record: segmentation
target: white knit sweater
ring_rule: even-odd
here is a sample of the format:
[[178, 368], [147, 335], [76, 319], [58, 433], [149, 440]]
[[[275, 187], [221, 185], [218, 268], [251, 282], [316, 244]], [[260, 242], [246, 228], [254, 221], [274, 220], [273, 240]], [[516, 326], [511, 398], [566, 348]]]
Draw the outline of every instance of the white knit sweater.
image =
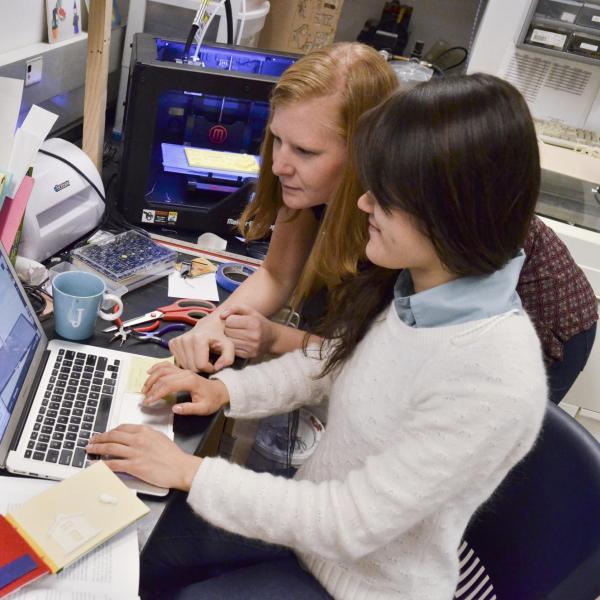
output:
[[411, 328], [402, 323], [392, 306], [380, 317], [339, 372], [323, 379], [314, 379], [322, 365], [315, 352], [306, 358], [300, 350], [260, 365], [217, 374], [230, 391], [230, 416], [256, 418], [329, 399], [328, 426], [315, 452], [292, 480], [252, 472], [218, 458], [205, 458], [197, 473], [187, 500], [194, 510], [208, 521], [231, 532], [293, 548], [307, 568], [336, 599], [397, 598], [409, 600], [448, 600], [453, 596], [458, 576], [457, 548], [470, 517], [534, 443], [546, 405], [546, 379], [538, 340], [528, 317], [515, 311], [475, 322], [439, 328]]

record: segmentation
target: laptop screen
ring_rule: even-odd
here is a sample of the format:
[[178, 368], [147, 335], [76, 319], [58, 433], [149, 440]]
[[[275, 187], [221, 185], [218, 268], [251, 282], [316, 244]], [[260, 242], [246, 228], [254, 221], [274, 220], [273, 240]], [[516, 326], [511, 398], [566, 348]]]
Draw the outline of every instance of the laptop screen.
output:
[[0, 251], [0, 440], [2, 439], [37, 348], [41, 339], [41, 335], [35, 320], [8, 264], [5, 253]]

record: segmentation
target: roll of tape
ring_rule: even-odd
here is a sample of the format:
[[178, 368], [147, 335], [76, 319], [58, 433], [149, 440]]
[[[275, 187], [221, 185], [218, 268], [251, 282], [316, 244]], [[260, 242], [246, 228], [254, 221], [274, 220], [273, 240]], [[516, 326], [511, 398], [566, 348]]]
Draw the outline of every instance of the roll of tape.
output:
[[232, 292], [251, 275], [257, 270], [249, 266], [238, 263], [223, 263], [219, 265], [216, 275], [216, 279], [217, 285], [221, 287], [227, 291]]

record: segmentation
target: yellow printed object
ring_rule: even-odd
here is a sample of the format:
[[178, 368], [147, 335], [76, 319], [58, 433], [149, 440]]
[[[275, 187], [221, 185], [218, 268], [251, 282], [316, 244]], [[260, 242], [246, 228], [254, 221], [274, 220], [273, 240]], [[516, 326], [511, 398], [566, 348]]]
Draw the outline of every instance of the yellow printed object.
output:
[[238, 172], [251, 173], [258, 173], [259, 169], [259, 163], [254, 155], [216, 151], [198, 148], [184, 147], [187, 160], [190, 167], [208, 169], [215, 169]]

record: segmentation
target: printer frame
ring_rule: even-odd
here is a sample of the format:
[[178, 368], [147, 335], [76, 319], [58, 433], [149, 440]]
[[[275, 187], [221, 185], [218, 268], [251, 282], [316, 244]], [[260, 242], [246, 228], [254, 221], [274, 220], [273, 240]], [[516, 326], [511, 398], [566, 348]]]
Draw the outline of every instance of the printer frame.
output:
[[[180, 204], [169, 206], [146, 197], [156, 133], [159, 101], [162, 94], [179, 90], [187, 92], [268, 103], [272, 89], [279, 77], [260, 74], [213, 69], [193, 64], [158, 60], [157, 55], [157, 36], [141, 33], [134, 36], [125, 110], [124, 140], [119, 181], [118, 206], [128, 222], [148, 228], [165, 228], [177, 230], [191, 230], [198, 233], [209, 231], [220, 234], [233, 234], [239, 216], [254, 190], [254, 182], [248, 181], [236, 190], [206, 205]], [[260, 53], [264, 51], [254, 48], [232, 47], [216, 43], [202, 45], [209, 50], [213, 48], [239, 52]], [[288, 59], [291, 65], [299, 56], [270, 50], [263, 52], [270, 57]], [[154, 222], [149, 222], [148, 214], [154, 215]], [[182, 43], [177, 40], [163, 40], [177, 44]]]

